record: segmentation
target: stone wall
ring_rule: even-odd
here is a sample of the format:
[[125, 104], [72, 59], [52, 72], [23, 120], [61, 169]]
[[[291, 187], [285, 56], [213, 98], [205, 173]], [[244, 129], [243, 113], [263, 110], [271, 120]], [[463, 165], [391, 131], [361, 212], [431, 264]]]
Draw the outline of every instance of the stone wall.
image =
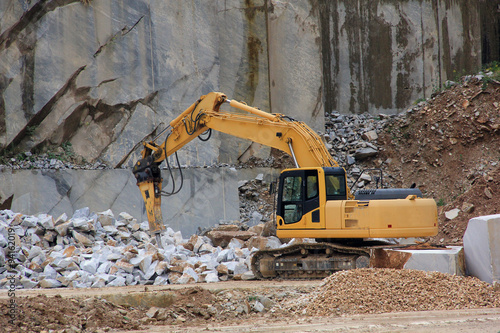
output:
[[480, 60], [478, 56], [481, 52], [478, 7], [477, 2], [461, 0], [441, 1], [430, 1], [426, 0], [404, 1], [385, 0], [377, 1], [333, 1], [311, 0], [313, 11], [317, 16], [318, 43], [321, 43], [323, 83], [323, 91], [325, 95], [325, 111], [385, 113], [396, 113], [409, 106], [417, 99], [430, 97], [431, 93], [447, 80], [452, 80], [461, 73], [477, 70], [480, 66]]

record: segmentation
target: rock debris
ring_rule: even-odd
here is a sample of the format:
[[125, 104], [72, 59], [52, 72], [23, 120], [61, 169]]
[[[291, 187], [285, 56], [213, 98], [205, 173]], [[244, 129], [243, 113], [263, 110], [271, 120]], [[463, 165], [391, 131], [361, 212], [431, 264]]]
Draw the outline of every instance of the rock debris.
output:
[[25, 215], [7, 210], [0, 211], [0, 287], [9, 288], [9, 277], [16, 276], [16, 288], [47, 288], [68, 287], [79, 288], [149, 284], [159, 285], [177, 283], [214, 282], [232, 279], [253, 279], [254, 276], [250, 269], [251, 254], [259, 249], [272, 248], [283, 246], [276, 237], [261, 237], [265, 227], [262, 223], [242, 231], [238, 225], [216, 227], [205, 236], [193, 235], [188, 239], [184, 239], [180, 231], [175, 232], [169, 227], [162, 235], [163, 249], [157, 248], [155, 238], [149, 236], [147, 220], [140, 223], [125, 211], [115, 216], [111, 210], [97, 213], [91, 212], [89, 208], [83, 208], [76, 211], [70, 219], [65, 213], [55, 219], [48, 214], [40, 214], [35, 216]]
[[468, 309], [486, 307], [492, 308], [500, 306], [500, 290], [494, 290], [493, 286], [474, 277], [464, 277], [436, 272], [428, 272], [415, 270], [377, 269], [360, 269], [338, 272], [324, 279], [322, 285], [312, 293], [304, 296], [296, 304], [295, 310], [311, 316], [322, 316], [413, 311]]

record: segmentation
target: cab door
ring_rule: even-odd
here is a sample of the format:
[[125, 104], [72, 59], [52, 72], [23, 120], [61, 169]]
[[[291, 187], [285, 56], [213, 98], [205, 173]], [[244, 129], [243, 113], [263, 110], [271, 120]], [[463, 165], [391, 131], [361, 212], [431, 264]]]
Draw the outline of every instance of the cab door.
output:
[[316, 169], [309, 170], [305, 169], [299, 170], [284, 171], [280, 178], [280, 183], [278, 201], [277, 218], [278, 228], [283, 229], [313, 229], [324, 228], [324, 223], [320, 223], [320, 197], [318, 173]]

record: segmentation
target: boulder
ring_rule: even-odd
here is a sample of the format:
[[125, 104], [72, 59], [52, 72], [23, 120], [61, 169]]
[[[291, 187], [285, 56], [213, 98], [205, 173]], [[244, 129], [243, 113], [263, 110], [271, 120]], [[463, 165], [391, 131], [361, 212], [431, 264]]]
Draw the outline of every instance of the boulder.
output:
[[376, 149], [369, 147], [365, 148], [360, 148], [355, 151], [354, 156], [357, 160], [361, 160], [369, 158], [377, 155], [378, 153], [378, 151]]
[[372, 130], [373, 131], [368, 131], [362, 134], [362, 138], [365, 140], [370, 141], [374, 141], [378, 139], [378, 136], [376, 131]]
[[182, 275], [177, 281], [178, 284], [197, 283], [199, 279], [198, 275], [191, 267], [187, 267], [184, 271]]
[[246, 244], [249, 249], [254, 248], [256, 248], [260, 250], [275, 249], [279, 248], [282, 244], [280, 240], [276, 237], [273, 236], [269, 237], [254, 236], [247, 241]]
[[463, 238], [465, 262], [468, 275], [474, 276], [485, 282], [492, 283], [500, 283], [500, 214], [495, 215], [483, 216], [471, 219], [469, 222]]
[[97, 221], [99, 221], [102, 227], [114, 225], [115, 221], [114, 215], [110, 209], [107, 210], [99, 213], [97, 213]]
[[85, 271], [91, 274], [95, 274], [97, 271], [98, 266], [99, 264], [98, 260], [94, 258], [95, 259], [87, 260], [85, 261], [80, 264], [80, 268], [84, 271]]
[[[47, 242], [51, 243], [55, 241], [57, 237], [57, 232], [48, 230], [43, 237]], [[39, 239], [38, 236], [37, 238]], [[35, 234], [34, 236], [36, 236]]]
[[72, 233], [74, 239], [79, 243], [85, 246], [90, 246], [92, 245], [92, 241], [88, 238], [82, 234], [79, 233], [73, 230]]
[[264, 223], [259, 223], [259, 224], [252, 226], [247, 230], [256, 234], [256, 236], [261, 236], [264, 229], [265, 225]]
[[224, 264], [219, 264], [216, 269], [217, 272], [221, 275], [225, 275], [229, 274], [229, 270], [227, 266]]
[[29, 251], [27, 259], [30, 260], [36, 257], [42, 253], [42, 251], [41, 247], [37, 246], [32, 246], [30, 250]]
[[55, 221], [54, 224], [56, 226], [60, 224], [65, 223], [68, 219], [68, 217], [66, 213], [61, 214]]
[[124, 220], [128, 222], [132, 222], [134, 220], [133, 216], [126, 212], [121, 212], [119, 215], [120, 220]]
[[214, 246], [226, 247], [233, 238], [236, 238], [245, 241], [256, 235], [255, 233], [248, 231], [219, 231], [213, 230], [207, 233], [207, 237], [211, 240]]
[[225, 224], [217, 226], [212, 229], [214, 231], [239, 231], [240, 229], [241, 228], [237, 225], [233, 224]]
[[72, 218], [73, 219], [83, 218], [86, 219], [88, 218], [90, 214], [90, 210], [89, 207], [85, 207], [74, 211]]
[[39, 282], [39, 286], [42, 288], [57, 288], [62, 286], [62, 283], [57, 280], [49, 278], [44, 278]]
[[21, 224], [21, 227], [23, 227], [27, 229], [32, 227], [36, 227], [38, 223], [38, 219], [36, 217], [30, 216], [25, 216]]
[[72, 222], [68, 221], [69, 222], [64, 222], [56, 225], [55, 228], [56, 232], [61, 236], [63, 236], [63, 237], [67, 235], [69, 227], [72, 225]]
[[45, 214], [41, 214], [39, 215], [38, 216], [38, 224], [42, 226], [44, 228], [48, 230], [53, 230], [54, 228], [54, 221], [52, 216]]
[[460, 209], [456, 208], [445, 212], [445, 215], [446, 219], [451, 220], [452, 220], [459, 216], [458, 215], [460, 211]]
[[116, 287], [125, 286], [126, 284], [126, 279], [124, 277], [120, 276], [116, 276], [116, 278], [114, 280], [107, 284], [107, 286], [112, 287]]
[[157, 285], [164, 285], [168, 284], [168, 277], [161, 276], [157, 276], [155, 279], [154, 283], [152, 284]]
[[256, 279], [254, 273], [250, 270], [241, 275], [242, 280], [254, 280]]
[[68, 246], [65, 250], [64, 248], [63, 255], [66, 257], [70, 257], [75, 253], [76, 247], [74, 245], [70, 245], [72, 246]]
[[233, 237], [227, 246], [227, 248], [235, 250], [236, 249], [241, 249], [243, 247], [244, 243], [244, 241], [240, 239], [234, 238]]
[[37, 285], [38, 287], [39, 282], [25, 277], [21, 277], [20, 282], [24, 289], [31, 289], [36, 287]]
[[155, 273], [159, 276], [165, 273], [167, 273], [166, 272], [168, 268], [168, 263], [164, 261], [159, 261], [155, 268]]
[[235, 254], [234, 250], [230, 249], [223, 249], [217, 256], [216, 261], [220, 263], [223, 262], [225, 262], [233, 260], [235, 258]]
[[97, 273], [105, 274], [109, 274], [111, 267], [115, 264], [109, 261], [107, 261], [98, 266]]
[[89, 222], [88, 218], [81, 217], [79, 218], [75, 218], [71, 219], [73, 227], [80, 230], [85, 231], [89, 231], [90, 229]]
[[211, 272], [205, 275], [205, 282], [210, 283], [218, 282], [220, 281], [218, 276], [217, 272]]

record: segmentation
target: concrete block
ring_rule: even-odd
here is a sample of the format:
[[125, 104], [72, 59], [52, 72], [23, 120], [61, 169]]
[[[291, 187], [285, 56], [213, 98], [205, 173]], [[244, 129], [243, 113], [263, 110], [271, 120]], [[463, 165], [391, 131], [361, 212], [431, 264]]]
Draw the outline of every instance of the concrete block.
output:
[[410, 258], [405, 265], [404, 268], [421, 270], [426, 271], [434, 271], [461, 276], [465, 274], [463, 250], [463, 247], [457, 246], [450, 246], [446, 249], [430, 250], [402, 250], [400, 251], [412, 254]]
[[483, 281], [490, 283], [500, 283], [500, 214], [495, 215], [483, 216], [471, 219], [469, 222], [463, 238], [465, 255], [465, 262], [468, 275], [472, 275]]
[[373, 252], [370, 267], [388, 268], [411, 269], [426, 271], [434, 271], [461, 276], [465, 275], [465, 268], [463, 247], [457, 246], [449, 246], [445, 249], [420, 249], [414, 250], [392, 249], [378, 249]]

